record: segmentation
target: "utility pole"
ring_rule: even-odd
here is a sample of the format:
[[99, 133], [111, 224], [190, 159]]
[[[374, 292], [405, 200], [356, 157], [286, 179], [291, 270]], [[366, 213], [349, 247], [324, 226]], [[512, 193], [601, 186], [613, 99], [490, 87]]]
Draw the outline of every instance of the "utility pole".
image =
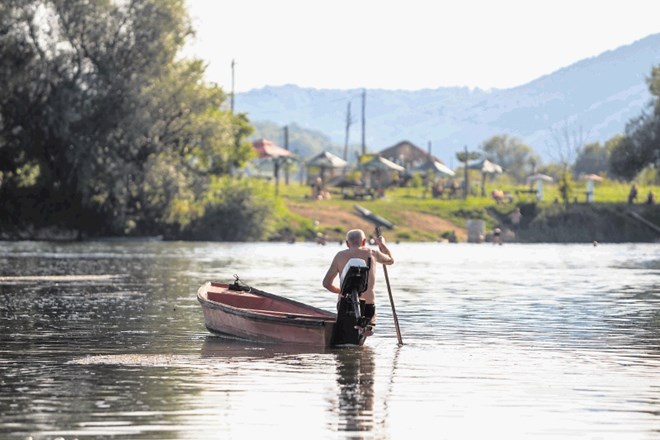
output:
[[479, 152], [472, 152], [468, 151], [467, 146], [464, 146], [464, 152], [456, 152], [456, 158], [461, 162], [463, 162], [464, 166], [464, 199], [467, 199], [468, 195], [469, 188], [468, 171], [468, 162], [471, 160], [476, 160], [481, 156]]
[[[289, 150], [289, 135], [288, 126], [284, 126], [284, 146], [287, 151]], [[285, 183], [288, 187], [289, 183], [289, 163], [288, 159], [289, 158], [285, 159], [286, 163], [285, 168]]]
[[366, 123], [366, 89], [363, 89], [362, 96], [362, 135], [361, 154], [364, 156], [366, 153], [365, 127]]
[[351, 103], [349, 100], [347, 107], [346, 124], [345, 131], [346, 129], [345, 136], [345, 144], [343, 158], [346, 162], [348, 159], [348, 152], [349, 132], [350, 126], [352, 122], [351, 117]]
[[234, 99], [235, 95], [234, 88], [234, 71], [235, 63], [234, 59], [232, 59], [231, 66], [231, 88], [230, 107], [231, 113], [233, 116], [234, 112]]
[[[234, 114], [234, 70], [235, 62], [232, 58], [231, 67], [231, 83], [230, 106], [230, 115], [233, 116]], [[232, 120], [232, 128], [234, 140], [234, 146], [237, 153], [240, 147], [240, 142], [239, 131], [235, 124], [234, 124]], [[229, 165], [229, 171], [232, 176], [235, 170], [235, 166], [234, 161], [231, 161]]]
[[469, 186], [468, 181], [468, 153], [467, 146], [464, 146], [465, 159], [464, 166], [464, 199], [467, 199]]

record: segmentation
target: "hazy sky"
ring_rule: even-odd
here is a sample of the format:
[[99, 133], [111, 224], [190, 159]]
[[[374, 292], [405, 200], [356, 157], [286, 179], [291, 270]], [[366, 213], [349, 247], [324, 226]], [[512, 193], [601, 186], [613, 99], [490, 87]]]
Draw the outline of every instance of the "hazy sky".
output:
[[583, 59], [592, 57], [660, 31], [657, 0], [427, 0], [390, 1], [386, 0], [186, 0], [198, 36], [185, 51], [208, 62], [207, 79], [218, 84], [227, 91], [231, 90], [231, 60], [235, 60], [234, 78], [236, 93], [269, 85], [295, 84], [304, 87], [341, 89], [372, 88], [415, 90], [451, 86], [490, 88], [506, 88], [520, 85]]

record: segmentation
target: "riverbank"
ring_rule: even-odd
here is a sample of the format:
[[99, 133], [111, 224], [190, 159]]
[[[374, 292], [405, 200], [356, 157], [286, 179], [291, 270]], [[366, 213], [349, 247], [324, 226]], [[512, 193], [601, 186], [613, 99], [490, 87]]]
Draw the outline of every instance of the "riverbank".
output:
[[[492, 238], [492, 231], [497, 227], [502, 228], [502, 240], [530, 243], [633, 242], [658, 242], [660, 238], [660, 205], [621, 203], [622, 194], [610, 198], [591, 203], [577, 202], [568, 204], [545, 202], [539, 203], [522, 198], [499, 204], [489, 197], [472, 196], [467, 199], [439, 199], [428, 197], [419, 189], [403, 188], [392, 189], [382, 198], [357, 200], [340, 193], [333, 194], [330, 199], [316, 200], [309, 198], [309, 189], [301, 185], [280, 186], [280, 193], [277, 197], [277, 208], [262, 225], [261, 241], [300, 241], [343, 242], [347, 231], [354, 228], [362, 228], [369, 234], [373, 233], [375, 225], [359, 213], [356, 207], [363, 207], [395, 225], [392, 229], [383, 228], [384, 234], [392, 242], [411, 242], [468, 241], [468, 222], [478, 219], [483, 226], [481, 233], [486, 241]], [[7, 217], [0, 224], [0, 240], [81, 241], [100, 238], [105, 236], [79, 232], [69, 223], [61, 221], [56, 225], [40, 221], [33, 224], [9, 220], [14, 217]], [[512, 233], [513, 227], [509, 216], [517, 206], [521, 208], [522, 216], [517, 236]], [[163, 233], [157, 239], [176, 240], [185, 238]], [[228, 220], [223, 216], [224, 223], [219, 222], [211, 232], [217, 232]], [[215, 240], [202, 234], [196, 240]], [[225, 241], [241, 241], [239, 236]]]
[[[342, 241], [346, 231], [353, 228], [361, 228], [368, 232], [373, 231], [374, 225], [357, 212], [356, 204], [395, 224], [392, 230], [384, 229], [386, 235], [393, 241], [425, 242], [440, 241], [468, 241], [468, 221], [473, 220], [482, 220], [484, 240], [489, 240], [495, 227], [503, 229], [502, 240], [532, 243], [629, 242], [657, 242], [660, 238], [660, 205], [599, 202], [570, 204], [525, 202], [498, 204], [487, 198], [470, 198], [466, 200], [435, 200], [408, 196], [404, 193], [396, 193], [383, 199], [358, 201], [345, 199], [315, 200], [286, 197], [285, 204], [291, 215], [287, 220], [286, 234], [275, 235], [274, 239], [283, 239], [287, 234], [298, 239], [313, 240], [318, 237], [330, 241]], [[517, 207], [521, 208], [522, 216], [517, 237], [513, 232], [514, 227], [508, 215]]]

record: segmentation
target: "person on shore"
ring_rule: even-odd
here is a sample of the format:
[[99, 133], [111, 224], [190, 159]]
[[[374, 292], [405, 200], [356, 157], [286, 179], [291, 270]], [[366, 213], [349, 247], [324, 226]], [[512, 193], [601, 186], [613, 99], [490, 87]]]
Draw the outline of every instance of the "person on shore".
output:
[[502, 245], [502, 241], [501, 236], [502, 231], [500, 227], [498, 226], [493, 229], [493, 244], [495, 245], [497, 244]]
[[638, 193], [637, 188], [635, 184], [633, 184], [630, 190], [628, 197], [628, 204], [632, 204], [636, 200]]
[[332, 293], [341, 294], [340, 286], [336, 285], [334, 282], [337, 276], [341, 274], [349, 260], [356, 258], [363, 260], [371, 267], [366, 291], [362, 294], [361, 299], [365, 301], [365, 316], [373, 316], [368, 329], [367, 327], [367, 335], [372, 334], [372, 329], [375, 324], [375, 295], [376, 263], [387, 265], [393, 264], [394, 260], [383, 236], [378, 236], [373, 239], [378, 246], [378, 250], [367, 247], [366, 242], [366, 236], [363, 230], [359, 229], [349, 230], [346, 236], [346, 242], [347, 248], [338, 252], [334, 257], [323, 279], [323, 287]]
[[509, 217], [512, 225], [512, 230], [516, 239], [518, 238], [518, 231], [519, 229], [522, 216], [521, 211], [519, 207], [517, 207], [514, 211], [510, 213]]
[[647, 196], [646, 203], [647, 204], [651, 205], [655, 204], [655, 197], [653, 192], [651, 191], [650, 190]]

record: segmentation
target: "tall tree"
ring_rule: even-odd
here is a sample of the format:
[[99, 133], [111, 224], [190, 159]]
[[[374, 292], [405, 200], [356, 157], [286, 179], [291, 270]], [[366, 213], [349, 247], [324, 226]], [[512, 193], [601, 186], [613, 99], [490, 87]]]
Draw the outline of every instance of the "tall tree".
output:
[[648, 166], [660, 166], [660, 65], [652, 69], [651, 75], [647, 80], [650, 92], [654, 97], [647, 110], [627, 124], [624, 137], [613, 149], [611, 153], [610, 164], [613, 176], [631, 180], [642, 170]]
[[84, 0], [8, 0], [0, 6], [0, 55], [3, 61], [0, 71], [0, 81], [7, 86], [0, 95], [0, 159], [12, 158], [1, 164], [3, 173], [13, 177], [26, 165], [37, 169], [39, 177], [34, 189], [45, 195], [44, 199], [66, 200], [83, 209], [105, 215], [111, 232], [156, 229], [169, 221], [174, 204], [181, 198], [191, 200], [203, 196], [210, 175], [227, 173], [231, 166], [244, 163], [252, 149], [244, 140], [251, 130], [245, 116], [220, 110], [227, 97], [220, 88], [205, 84], [202, 79], [204, 67], [200, 61], [177, 60], [176, 55], [192, 32], [183, 0], [88, 1]]
[[602, 145], [597, 142], [595, 143], [587, 144], [580, 151], [576, 159], [573, 169], [575, 175], [586, 174], [606, 174], [609, 170], [609, 163], [610, 149], [608, 148], [608, 144]]
[[485, 157], [491, 161], [501, 166], [506, 172], [517, 180], [522, 181], [525, 177], [533, 172], [535, 167], [540, 164], [540, 158], [531, 147], [523, 143], [519, 139], [505, 135], [498, 135], [492, 137], [484, 142], [481, 147]]
[[569, 172], [570, 167], [573, 165], [580, 152], [585, 144], [586, 135], [581, 126], [576, 126], [568, 121], [562, 121], [564, 122], [551, 128], [552, 140], [546, 147], [548, 152], [553, 158], [553, 160], [561, 166], [564, 174]]

